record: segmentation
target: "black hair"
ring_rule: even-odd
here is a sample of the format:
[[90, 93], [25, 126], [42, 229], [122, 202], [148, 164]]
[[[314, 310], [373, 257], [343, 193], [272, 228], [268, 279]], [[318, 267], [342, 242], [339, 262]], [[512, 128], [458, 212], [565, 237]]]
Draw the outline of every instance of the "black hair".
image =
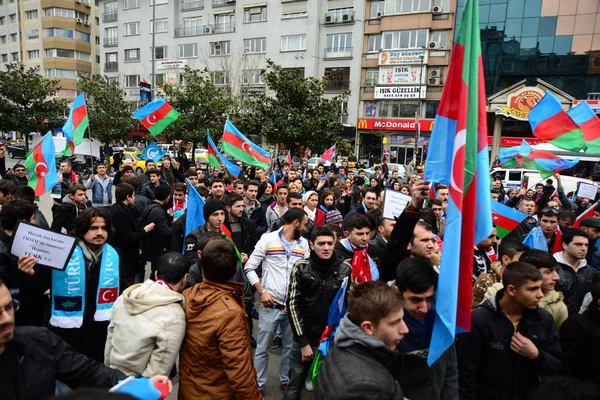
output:
[[197, 177], [197, 173], [196, 171], [188, 170], [184, 175], [184, 177], [189, 179], [189, 177], [193, 177], [191, 176]]
[[284, 189], [288, 190], [288, 185], [286, 183], [282, 183], [278, 185], [277, 184], [277, 189], [274, 191], [276, 192], [280, 190], [280, 189]]
[[577, 219], [576, 215], [573, 211], [569, 210], [563, 210], [559, 215], [559, 220], [571, 219], [569, 220], [574, 221]]
[[223, 179], [219, 178], [214, 178], [211, 183], [210, 186], [211, 187], [216, 183], [220, 183], [224, 185], [225, 187], [225, 181]]
[[334, 234], [332, 230], [326, 225], [317, 228], [313, 230], [311, 237], [311, 241], [314, 243], [319, 236], [327, 236], [333, 238], [334, 238]]
[[237, 202], [239, 201], [243, 201], [243, 197], [240, 195], [234, 192], [226, 196], [224, 202], [226, 206], [231, 207]]
[[153, 175], [155, 175], [160, 177], [160, 172], [156, 169], [151, 169], [147, 171], [148, 176]]
[[298, 199], [302, 200], [302, 196], [300, 193], [294, 192], [289, 192], [286, 198], [286, 202], [289, 204], [292, 199]]
[[506, 288], [511, 285], [517, 288], [531, 281], [538, 281], [542, 280], [542, 276], [540, 272], [536, 267], [529, 263], [518, 261], [508, 265], [502, 275], [502, 285]]
[[204, 179], [199, 180], [199, 185], [200, 183], [202, 184], [206, 187], [209, 188], [211, 184], [211, 183], [210, 179], [206, 178], [202, 178]]
[[160, 201], [164, 201], [168, 198], [171, 193], [169, 186], [165, 185], [158, 185], [154, 190], [154, 192], [156, 200]]
[[68, 194], [76, 194], [77, 191], [82, 191], [86, 192], [87, 191], [84, 185], [78, 182], [74, 182], [70, 184], [68, 188]]
[[[422, 221], [418, 221], [415, 227], [420, 227], [428, 231], [432, 232], [433, 229], [431, 224]], [[415, 236], [414, 233], [414, 229], [413, 230], [409, 242], [409, 244], [413, 245], [414, 243]]]
[[498, 257], [501, 259], [504, 255], [512, 259], [516, 254], [520, 252], [524, 252], [530, 249], [529, 246], [525, 245], [517, 240], [503, 239], [500, 243], [498, 250]]
[[440, 206], [440, 207], [442, 206], [442, 202], [440, 200], [436, 199], [432, 199], [429, 203], [429, 205], [430, 209], [432, 205]]
[[156, 163], [154, 162], [155, 161], [150, 159], [145, 161], [145, 166], [147, 167], [149, 163], [152, 163], [156, 165]]
[[567, 229], [562, 235], [562, 243], [567, 244], [571, 243], [573, 239], [577, 236], [585, 237], [589, 242], [589, 238], [588, 235], [582, 230], [577, 228], [573, 228], [571, 229]]
[[397, 265], [396, 272], [396, 286], [402, 293], [408, 290], [417, 294], [423, 293], [432, 287], [437, 288], [438, 279], [438, 275], [428, 261], [418, 258], [406, 258]]
[[24, 221], [28, 222], [35, 213], [36, 208], [32, 203], [25, 200], [14, 200], [4, 204], [0, 213], [0, 223], [3, 229], [10, 230], [14, 230], [19, 221]]
[[115, 200], [118, 202], [122, 202], [126, 200], [128, 196], [132, 196], [135, 192], [135, 188], [131, 184], [124, 182], [116, 186], [115, 191]]
[[198, 237], [196, 245], [196, 250], [201, 251], [203, 251], [204, 248], [209, 241], [216, 238], [222, 238], [222, 234], [217, 232], [207, 231], [208, 232], [204, 232]]
[[363, 198], [365, 198], [367, 193], [371, 193], [375, 194], [376, 198], [378, 196], [378, 192], [374, 188], [369, 186], [364, 189], [363, 188], [362, 194]]
[[123, 175], [125, 172], [131, 171], [133, 172], [134, 170], [132, 166], [127, 165], [123, 167], [122, 171]]
[[5, 196], [12, 194], [14, 194], [16, 187], [15, 183], [11, 180], [7, 179], [0, 179], [0, 192]]
[[240, 179], [238, 179], [233, 182], [233, 184], [234, 188], [239, 185], [244, 185], [244, 181]]
[[282, 221], [284, 225], [290, 224], [297, 220], [301, 222], [302, 222], [305, 216], [307, 216], [306, 212], [301, 208], [292, 208], [287, 211], [286, 211], [281, 218]]
[[519, 261], [531, 264], [538, 269], [544, 268], [548, 268], [553, 269], [557, 267], [557, 261], [549, 252], [536, 249], [529, 249], [520, 256]]
[[202, 252], [202, 269], [205, 278], [216, 282], [230, 280], [236, 272], [238, 260], [236, 255], [235, 246], [232, 242], [219, 238], [208, 241]]
[[16, 186], [13, 196], [16, 199], [21, 199], [31, 202], [29, 203], [34, 203], [35, 201], [35, 193], [34, 189], [29, 186], [25, 185], [18, 185], [20, 186]]
[[84, 235], [88, 232], [92, 224], [92, 221], [96, 218], [103, 218], [105, 222], [106, 226], [106, 230], [110, 233], [112, 229], [112, 223], [110, 215], [105, 207], [101, 207], [90, 207], [79, 213], [75, 221], [75, 226], [73, 230], [73, 235], [78, 238], [82, 239]]
[[344, 228], [346, 232], [351, 232], [355, 229], [359, 229], [368, 228], [371, 230], [371, 223], [368, 218], [364, 215], [360, 214], [354, 214], [348, 218], [348, 220], [344, 222]]
[[59, 165], [63, 163], [65, 163], [70, 167], [72, 167], [72, 163], [69, 159], [65, 158], [60, 160]]
[[247, 180], [244, 184], [244, 189], [247, 190], [249, 186], [256, 186], [257, 188], [257, 190], [260, 186], [259, 182], [257, 180], [251, 179], [249, 180]]
[[181, 192], [186, 193], [187, 191], [187, 187], [184, 183], [178, 182], [177, 182], [173, 184], [172, 192], [178, 191]]
[[135, 189], [136, 193], [140, 186], [140, 181], [138, 177], [136, 176], [135, 176], [127, 178], [122, 182], [127, 183], [134, 187], [134, 191]]
[[170, 252], [160, 256], [157, 261], [157, 272], [158, 278], [162, 279], [170, 284], [176, 284], [181, 281], [188, 272], [190, 267], [188, 259], [183, 254], [176, 252]]

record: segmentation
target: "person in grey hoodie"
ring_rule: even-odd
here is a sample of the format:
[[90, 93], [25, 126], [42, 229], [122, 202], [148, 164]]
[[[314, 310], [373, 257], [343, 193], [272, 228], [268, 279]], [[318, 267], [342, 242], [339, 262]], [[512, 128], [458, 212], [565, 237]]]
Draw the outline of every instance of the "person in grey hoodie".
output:
[[403, 308], [404, 302], [401, 293], [381, 282], [368, 281], [353, 288], [348, 294], [348, 312], [341, 321], [335, 336], [335, 346], [327, 353], [321, 368], [313, 396], [315, 400], [384, 399], [402, 400], [403, 396], [401, 388], [390, 372], [391, 363], [396, 354], [396, 347], [408, 330], [403, 320], [404, 314]]
[[156, 282], [148, 280], [143, 283], [134, 285], [125, 290], [113, 307], [105, 349], [104, 364], [112, 368], [116, 368], [127, 375], [150, 377], [156, 375], [169, 375], [174, 364], [185, 335], [186, 325], [184, 306], [184, 298], [181, 294], [185, 286], [189, 265], [185, 256], [179, 253], [165, 253], [157, 261]]

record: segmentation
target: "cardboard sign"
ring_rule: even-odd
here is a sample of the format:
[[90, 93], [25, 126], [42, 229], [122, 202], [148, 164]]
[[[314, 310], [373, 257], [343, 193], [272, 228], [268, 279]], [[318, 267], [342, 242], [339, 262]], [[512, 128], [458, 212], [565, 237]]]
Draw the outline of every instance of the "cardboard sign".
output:
[[595, 199], [598, 188], [594, 185], [586, 183], [581, 182], [579, 185], [576, 196], [579, 197], [584, 198], [588, 198], [593, 201]]
[[13, 242], [11, 250], [12, 254], [18, 257], [25, 256], [35, 257], [38, 261], [36, 265], [38, 265], [59, 270], [64, 270], [76, 245], [77, 238], [65, 235], [41, 228], [24, 222], [20, 222], [17, 227], [13, 235]]
[[386, 189], [385, 192], [384, 200], [382, 217], [388, 219], [393, 219], [401, 215], [413, 198], [410, 197], [394, 190]]

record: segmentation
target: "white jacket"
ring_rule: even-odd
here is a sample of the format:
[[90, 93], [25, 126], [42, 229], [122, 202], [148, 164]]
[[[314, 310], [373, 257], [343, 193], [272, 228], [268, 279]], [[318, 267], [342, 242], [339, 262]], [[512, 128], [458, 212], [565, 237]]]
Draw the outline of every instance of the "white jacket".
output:
[[107, 366], [118, 369], [125, 374], [148, 377], [156, 375], [164, 375], [168, 376], [174, 364], [185, 334], [186, 324], [184, 309], [184, 298], [181, 294], [148, 279], [144, 283], [134, 285], [126, 289], [114, 304], [105, 347], [105, 357], [104, 361]]
[[283, 227], [278, 230], [270, 233], [263, 234], [245, 265], [244, 270], [251, 286], [260, 281], [256, 270], [262, 263], [262, 276], [261, 283], [279, 305], [285, 305], [287, 299], [288, 289], [292, 268], [296, 261], [308, 258], [310, 254], [310, 249], [307, 240], [302, 237], [295, 242], [290, 253], [288, 254], [280, 236]]

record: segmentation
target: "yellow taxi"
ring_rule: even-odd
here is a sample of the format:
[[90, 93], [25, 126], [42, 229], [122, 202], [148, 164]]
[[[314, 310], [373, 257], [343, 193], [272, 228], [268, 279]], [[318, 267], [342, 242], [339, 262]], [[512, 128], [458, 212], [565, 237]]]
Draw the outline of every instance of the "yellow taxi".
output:
[[[131, 160], [132, 162], [132, 166], [136, 174], [141, 174], [146, 172], [145, 160], [141, 159], [142, 158], [138, 155], [140, 154], [135, 154], [131, 152], [124, 152], [123, 157], [123, 161], [126, 160]], [[109, 160], [112, 167], [113, 161], [113, 156], [111, 156]]]

